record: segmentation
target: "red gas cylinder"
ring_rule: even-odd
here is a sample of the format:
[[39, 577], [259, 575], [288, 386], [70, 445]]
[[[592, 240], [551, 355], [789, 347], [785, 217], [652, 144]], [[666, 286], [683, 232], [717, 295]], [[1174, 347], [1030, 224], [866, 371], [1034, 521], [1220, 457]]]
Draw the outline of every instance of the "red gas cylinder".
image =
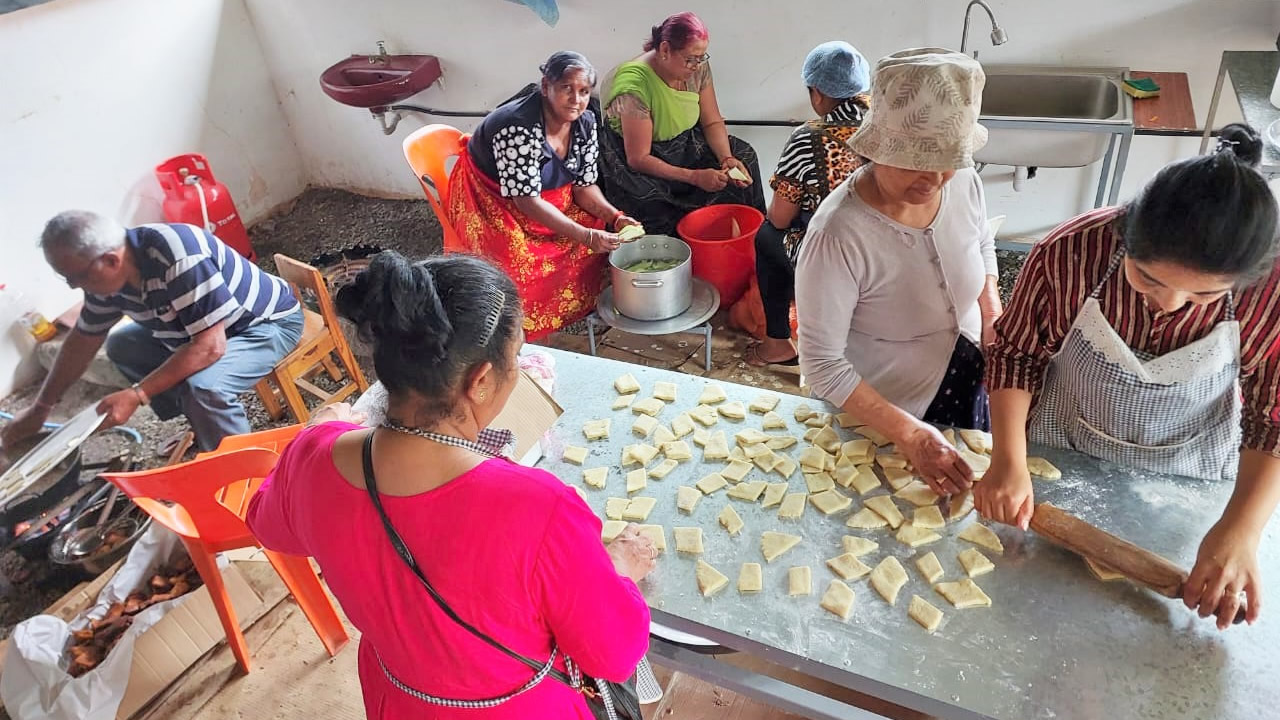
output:
[[163, 213], [168, 222], [193, 224], [204, 228], [251, 261], [256, 261], [256, 254], [251, 246], [248, 234], [239, 216], [228, 189], [215, 178], [205, 157], [197, 153], [173, 157], [156, 167], [156, 175], [164, 192]]

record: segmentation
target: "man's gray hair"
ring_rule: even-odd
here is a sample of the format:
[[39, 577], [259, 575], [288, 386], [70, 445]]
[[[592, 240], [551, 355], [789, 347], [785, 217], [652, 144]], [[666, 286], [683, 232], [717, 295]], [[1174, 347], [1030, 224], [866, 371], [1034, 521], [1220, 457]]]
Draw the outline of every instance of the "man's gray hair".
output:
[[47, 222], [41, 236], [39, 244], [43, 251], [61, 250], [80, 257], [96, 258], [118, 249], [125, 245], [126, 229], [114, 219], [91, 211], [70, 210], [59, 213]]

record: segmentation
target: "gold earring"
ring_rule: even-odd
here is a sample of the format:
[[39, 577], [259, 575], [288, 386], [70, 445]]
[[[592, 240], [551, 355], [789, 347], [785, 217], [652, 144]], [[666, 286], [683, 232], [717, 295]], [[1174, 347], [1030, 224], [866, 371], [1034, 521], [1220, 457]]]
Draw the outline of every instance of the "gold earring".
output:
[[479, 394], [479, 399], [481, 402], [485, 401], [487, 396], [487, 392], [482, 390]]

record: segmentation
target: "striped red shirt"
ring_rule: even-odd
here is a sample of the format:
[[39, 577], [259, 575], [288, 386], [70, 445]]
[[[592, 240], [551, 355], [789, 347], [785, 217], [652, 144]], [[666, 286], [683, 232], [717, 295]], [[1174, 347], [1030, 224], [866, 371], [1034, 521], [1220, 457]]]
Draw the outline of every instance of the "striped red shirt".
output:
[[[996, 341], [987, 354], [986, 383], [989, 391], [1018, 387], [1038, 396], [1049, 360], [1059, 349], [1085, 300], [1102, 280], [1115, 253], [1121, 248], [1122, 207], [1096, 209], [1061, 224], [1031, 250], [1015, 285], [1012, 300], [996, 324]], [[1241, 385], [1243, 393], [1242, 447], [1280, 456], [1280, 262], [1271, 273], [1247, 288], [1234, 294], [1236, 316], [1241, 326]], [[1118, 269], [1103, 283], [1099, 299], [1101, 310], [1119, 336], [1135, 351], [1158, 356], [1176, 350], [1206, 336], [1224, 315], [1225, 298], [1202, 306], [1190, 305], [1171, 313], [1149, 309], [1142, 295], [1129, 284], [1122, 269]]]

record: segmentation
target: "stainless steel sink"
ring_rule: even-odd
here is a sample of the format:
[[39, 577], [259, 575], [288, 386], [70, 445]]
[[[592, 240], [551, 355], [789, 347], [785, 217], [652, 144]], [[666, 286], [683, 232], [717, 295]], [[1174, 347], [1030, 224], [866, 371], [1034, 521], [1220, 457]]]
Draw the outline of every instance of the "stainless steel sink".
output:
[[982, 101], [980, 122], [989, 129], [989, 143], [974, 155], [976, 162], [1003, 165], [1049, 167], [1079, 167], [1098, 161], [1105, 153], [1112, 134], [1132, 123], [1132, 100], [1119, 88], [1127, 68], [1076, 68], [1052, 66], [984, 65], [987, 78]]

